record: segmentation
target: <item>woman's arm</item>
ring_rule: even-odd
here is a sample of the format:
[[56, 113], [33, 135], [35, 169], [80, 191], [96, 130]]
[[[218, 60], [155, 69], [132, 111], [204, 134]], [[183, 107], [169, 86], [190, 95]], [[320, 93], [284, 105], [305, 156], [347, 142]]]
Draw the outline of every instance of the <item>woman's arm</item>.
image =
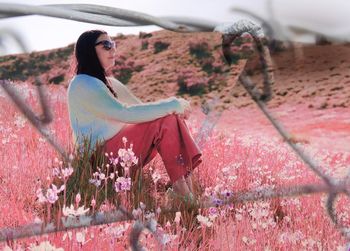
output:
[[71, 84], [71, 88], [70, 95], [73, 95], [71, 99], [74, 105], [81, 106], [93, 116], [108, 120], [115, 120], [126, 123], [139, 123], [151, 121], [173, 113], [182, 114], [184, 113], [184, 107], [181, 101], [175, 97], [155, 102], [128, 105], [119, 101], [110, 94], [108, 89], [101, 80], [85, 75], [80, 75], [75, 78]]

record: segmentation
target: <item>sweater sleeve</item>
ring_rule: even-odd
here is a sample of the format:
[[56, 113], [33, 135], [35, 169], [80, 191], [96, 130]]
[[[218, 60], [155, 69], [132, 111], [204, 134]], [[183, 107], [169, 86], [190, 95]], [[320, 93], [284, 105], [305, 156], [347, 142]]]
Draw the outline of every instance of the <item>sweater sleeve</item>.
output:
[[174, 97], [158, 101], [159, 102], [153, 102], [129, 105], [120, 102], [110, 94], [108, 89], [100, 80], [90, 77], [87, 79], [79, 80], [76, 84], [76, 93], [77, 97], [82, 97], [76, 102], [80, 102], [83, 107], [94, 116], [107, 120], [114, 120], [126, 123], [139, 123], [151, 121], [173, 113], [183, 113], [184, 110], [178, 99]]

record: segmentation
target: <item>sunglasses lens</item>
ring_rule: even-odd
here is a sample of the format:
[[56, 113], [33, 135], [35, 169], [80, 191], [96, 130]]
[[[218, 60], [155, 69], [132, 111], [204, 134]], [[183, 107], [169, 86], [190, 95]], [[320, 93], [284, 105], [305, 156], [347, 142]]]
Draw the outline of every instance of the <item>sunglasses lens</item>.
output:
[[103, 47], [105, 50], [109, 50], [113, 47], [112, 46], [111, 42], [107, 41], [104, 41], [103, 46]]
[[103, 48], [106, 50], [111, 50], [114, 46], [115, 48], [115, 42], [107, 41], [109, 40], [103, 40], [105, 41], [101, 41], [96, 44], [97, 45], [102, 44]]

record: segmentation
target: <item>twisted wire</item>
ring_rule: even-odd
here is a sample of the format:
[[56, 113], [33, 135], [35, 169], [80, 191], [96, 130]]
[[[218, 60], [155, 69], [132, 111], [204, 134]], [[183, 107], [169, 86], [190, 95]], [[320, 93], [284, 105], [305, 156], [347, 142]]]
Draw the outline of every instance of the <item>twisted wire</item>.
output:
[[[272, 98], [271, 85], [274, 81], [270, 63], [270, 57], [268, 49], [263, 44], [261, 39], [264, 35], [260, 27], [249, 21], [241, 21], [231, 24], [220, 25], [214, 22], [186, 17], [155, 17], [144, 13], [105, 6], [86, 4], [64, 4], [35, 6], [20, 4], [0, 3], [0, 19], [30, 15], [39, 15], [66, 19], [83, 22], [115, 26], [156, 25], [165, 29], [177, 32], [214, 31], [222, 33], [222, 44], [225, 57], [229, 61], [230, 47], [235, 39], [246, 33], [250, 34], [256, 46], [263, 69], [264, 77], [263, 89], [262, 93], [243, 71], [239, 78], [244, 88], [270, 122], [293, 150], [307, 165], [312, 171], [322, 179], [323, 184], [312, 184], [300, 186], [282, 187], [275, 189], [267, 189], [243, 192], [237, 192], [234, 198], [227, 200], [223, 204], [239, 203], [283, 197], [319, 193], [325, 193], [329, 195], [326, 204], [328, 215], [335, 225], [348, 240], [350, 240], [349, 229], [339, 224], [334, 210], [336, 198], [342, 193], [350, 197], [349, 182], [349, 176], [340, 181], [336, 181], [322, 172], [309, 156], [302, 152], [300, 148], [290, 140], [289, 134], [266, 107], [266, 103]], [[63, 226], [55, 226], [51, 223], [31, 224], [15, 228], [0, 229], [0, 241], [10, 240], [71, 229], [128, 220], [135, 220], [132, 215], [122, 208], [117, 208], [119, 210], [82, 217], [73, 224]], [[61, 146], [44, 130], [44, 126], [50, 123], [53, 119], [47, 102], [43, 93], [41, 82], [37, 79], [38, 96], [44, 113], [38, 117], [24, 102], [15, 91], [8, 81], [0, 79], [0, 84], [17, 107], [31, 123], [62, 156], [67, 159], [67, 154]], [[160, 241], [158, 234], [152, 230], [151, 223], [136, 222], [133, 227], [130, 237], [130, 245], [133, 250], [143, 250], [139, 242], [139, 238], [144, 228], [149, 229]], [[202, 129], [204, 134], [213, 129], [222, 114], [209, 108], [207, 110], [207, 130]], [[163, 213], [178, 211], [177, 209], [169, 208], [162, 208]], [[204, 209], [215, 205], [209, 203], [199, 205]], [[199, 140], [203, 145], [205, 140], [201, 137]]]

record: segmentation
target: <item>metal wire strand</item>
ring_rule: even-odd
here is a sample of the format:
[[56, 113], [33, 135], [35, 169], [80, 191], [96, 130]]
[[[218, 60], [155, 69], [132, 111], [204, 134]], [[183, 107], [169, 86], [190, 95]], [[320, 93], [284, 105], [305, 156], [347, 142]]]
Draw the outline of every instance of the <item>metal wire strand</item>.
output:
[[[350, 195], [349, 186], [349, 177], [337, 183], [330, 177], [323, 173], [311, 159], [295, 144], [291, 142], [288, 132], [280, 125], [267, 108], [265, 103], [272, 98], [271, 89], [271, 84], [274, 80], [270, 65], [270, 56], [268, 50], [261, 40], [263, 36], [262, 29], [250, 21], [242, 21], [231, 24], [220, 25], [204, 20], [174, 17], [160, 18], [143, 13], [105, 6], [76, 4], [64, 5], [47, 5], [37, 6], [20, 4], [0, 3], [0, 18], [5, 18], [29, 15], [40, 15], [61, 18], [83, 22], [116, 26], [156, 25], [165, 29], [180, 32], [189, 32], [214, 30], [223, 34], [223, 51], [225, 56], [229, 60], [230, 47], [233, 41], [245, 33], [249, 33], [253, 38], [263, 67], [264, 79], [264, 84], [262, 93], [257, 87], [243, 72], [239, 78], [245, 89], [271, 123], [288, 144], [310, 168], [314, 172], [323, 179], [323, 184], [312, 184], [300, 186], [282, 187], [275, 189], [265, 189], [253, 191], [237, 192], [234, 198], [223, 203], [225, 204], [236, 203], [244, 203], [249, 201], [264, 200], [278, 197], [295, 196], [317, 193], [325, 193], [329, 195], [326, 206], [329, 216], [339, 230], [349, 239], [348, 230], [339, 225], [334, 208], [337, 196], [341, 193], [345, 193], [346, 197]], [[92, 216], [83, 216], [79, 218], [72, 224], [67, 224], [66, 219], [62, 218], [65, 227], [56, 226], [52, 223], [46, 224], [31, 224], [15, 228], [0, 229], [0, 241], [10, 240], [66, 230], [72, 228], [77, 228], [130, 220], [135, 220], [132, 215], [121, 207], [116, 211], [96, 214]], [[53, 118], [42, 88], [41, 82], [37, 80], [37, 89], [40, 102], [43, 112], [42, 116], [36, 116], [32, 110], [27, 107], [8, 81], [0, 79], [0, 84], [17, 107], [32, 124], [63, 157], [67, 158], [67, 154], [61, 146], [52, 139], [51, 135], [45, 132], [43, 126], [49, 124]], [[143, 229], [147, 228], [160, 240], [159, 234], [152, 230], [151, 223], [142, 224], [138, 221], [133, 227], [130, 237], [130, 244], [133, 250], [143, 249], [139, 243], [139, 238]], [[221, 114], [216, 114], [212, 112], [208, 112], [212, 118], [207, 120], [211, 123], [208, 128], [212, 130]], [[161, 212], [176, 212], [174, 208], [164, 208]], [[203, 208], [214, 206], [210, 203], [199, 205]]]

